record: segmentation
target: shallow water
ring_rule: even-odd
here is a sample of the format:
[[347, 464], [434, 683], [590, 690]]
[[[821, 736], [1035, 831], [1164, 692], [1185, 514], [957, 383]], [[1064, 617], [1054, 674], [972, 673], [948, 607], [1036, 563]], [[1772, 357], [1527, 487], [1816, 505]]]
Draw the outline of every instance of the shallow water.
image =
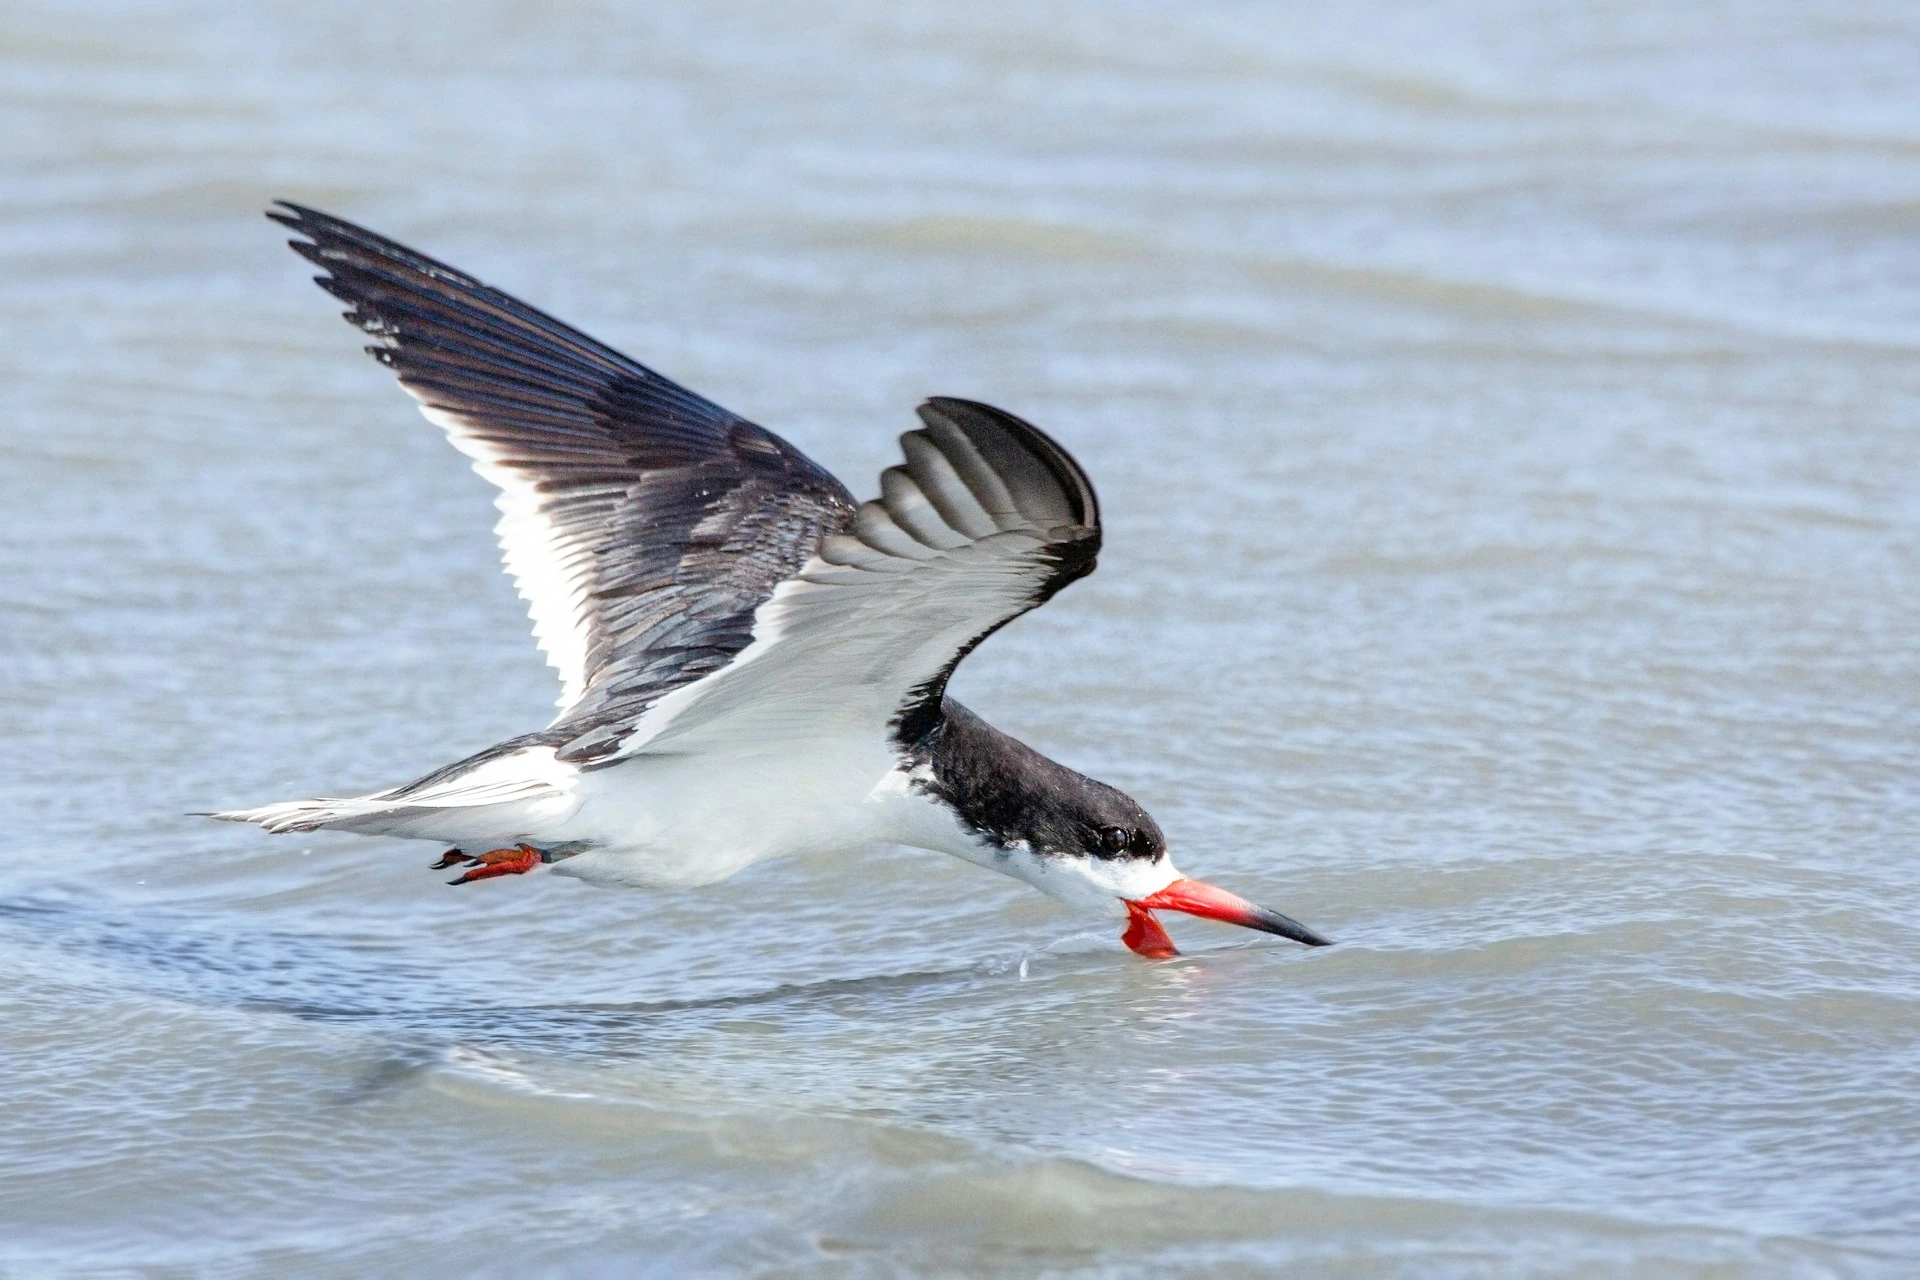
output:
[[[1902, 1276], [1920, 1271], [1920, 242], [1920, 24], [1908, 9], [1617, 5], [1587, 15], [1492, 1], [1421, 6], [842, 5], [828, 15], [773, 4], [508, 6], [0, 7], [0, 432], [9, 518], [0, 528], [0, 796], [10, 827], [0, 885], [0, 1269], [15, 1274]], [[449, 891], [424, 845], [226, 830], [184, 811], [391, 783], [546, 720], [553, 690], [491, 545], [489, 493], [369, 360], [258, 211], [283, 194], [352, 216], [516, 291], [790, 437], [865, 495], [921, 395], [969, 394], [1031, 416], [1073, 448], [1099, 483], [1109, 527], [1101, 571], [970, 658], [955, 691], [999, 724], [1143, 799], [1184, 865], [1334, 935], [1326, 952], [1176, 919], [1185, 959], [1152, 965], [1015, 883], [901, 850], [762, 867], [700, 892], [620, 894], [545, 875]]]

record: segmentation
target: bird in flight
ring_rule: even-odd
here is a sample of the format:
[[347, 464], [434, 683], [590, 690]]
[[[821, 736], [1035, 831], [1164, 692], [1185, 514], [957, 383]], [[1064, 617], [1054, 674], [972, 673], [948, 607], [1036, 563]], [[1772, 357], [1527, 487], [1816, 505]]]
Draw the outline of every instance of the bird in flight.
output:
[[938, 396], [918, 407], [920, 426], [901, 437], [904, 461], [882, 472], [879, 497], [864, 503], [786, 441], [503, 292], [347, 221], [285, 201], [267, 215], [296, 232], [290, 246], [322, 270], [315, 282], [346, 304], [345, 318], [374, 338], [368, 349], [499, 493], [497, 535], [543, 651], [562, 679], [556, 720], [405, 784], [363, 796], [290, 801], [212, 815], [282, 833], [328, 829], [449, 843], [436, 868], [464, 867], [454, 885], [528, 872], [541, 865], [596, 884], [653, 887], [713, 884], [767, 858], [890, 843], [943, 852], [1020, 879], [1063, 903], [1125, 920], [1124, 944], [1151, 959], [1178, 954], [1153, 912], [1186, 912], [1321, 946], [1328, 941], [1301, 923], [1175, 871], [1160, 827], [1133, 799], [1004, 735], [945, 694], [955, 666], [987, 636], [1093, 570], [1101, 539], [1096, 493], [1062, 446], [1024, 420], [982, 403]]

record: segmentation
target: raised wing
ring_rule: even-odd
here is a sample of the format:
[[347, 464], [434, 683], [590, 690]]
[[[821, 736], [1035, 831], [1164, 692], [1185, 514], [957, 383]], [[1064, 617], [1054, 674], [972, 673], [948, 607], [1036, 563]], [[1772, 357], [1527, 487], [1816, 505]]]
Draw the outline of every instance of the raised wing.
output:
[[855, 506], [845, 487], [783, 440], [496, 289], [364, 229], [312, 209], [284, 202], [268, 215], [306, 238], [290, 245], [325, 272], [316, 282], [349, 305], [345, 317], [377, 339], [369, 348], [484, 477], [499, 487], [497, 531], [508, 569], [529, 606], [539, 644], [562, 678], [561, 721], [579, 725], [625, 723], [670, 692], [723, 668], [752, 642], [755, 609], [814, 556], [824, 537], [846, 526]]
[[749, 747], [753, 743], [887, 732], [904, 748], [936, 724], [947, 680], [962, 658], [994, 631], [1093, 569], [1101, 538], [1096, 495], [1083, 472], [1060, 446], [1020, 418], [979, 403], [936, 397], [918, 409], [925, 426], [902, 437], [906, 462], [883, 473], [880, 497], [861, 506], [846, 529], [829, 535], [795, 577], [781, 584], [756, 613], [753, 642], [723, 669], [662, 699], [638, 724], [622, 727], [618, 754]]

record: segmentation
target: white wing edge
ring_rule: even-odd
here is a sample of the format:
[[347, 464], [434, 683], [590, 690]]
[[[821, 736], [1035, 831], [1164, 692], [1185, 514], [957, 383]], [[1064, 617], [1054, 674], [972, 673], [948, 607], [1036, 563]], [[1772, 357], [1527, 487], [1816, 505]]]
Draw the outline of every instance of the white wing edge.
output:
[[506, 568], [527, 606], [536, 642], [559, 675], [563, 687], [555, 705], [563, 711], [580, 700], [586, 690], [586, 666], [589, 649], [586, 602], [591, 591], [595, 567], [591, 547], [576, 547], [569, 556], [563, 537], [541, 509], [540, 498], [524, 470], [503, 464], [464, 416], [434, 406], [403, 382], [402, 386], [418, 403], [423, 416], [444, 431], [455, 448], [471, 459], [472, 469], [498, 489], [494, 505], [503, 513], [494, 528]]

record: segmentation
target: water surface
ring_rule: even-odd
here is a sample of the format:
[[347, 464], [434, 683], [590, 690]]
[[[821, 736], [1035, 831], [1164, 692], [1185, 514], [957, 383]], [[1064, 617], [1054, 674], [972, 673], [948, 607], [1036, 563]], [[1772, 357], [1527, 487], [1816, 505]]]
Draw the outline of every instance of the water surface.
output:
[[[9, 517], [0, 528], [0, 799], [10, 823], [0, 874], [0, 1269], [23, 1275], [1907, 1276], [1920, 1267], [1920, 358], [1920, 22], [1902, 10], [1453, 3], [1416, 6], [839, 5], [219, 6], [11, 5], [0, 11], [0, 437]], [[221, 829], [185, 811], [393, 783], [547, 719], [554, 690], [488, 537], [491, 495], [369, 360], [258, 211], [274, 195], [335, 209], [518, 292], [786, 435], [866, 495], [925, 394], [982, 397], [1043, 423], [1092, 471], [1108, 518], [1102, 569], [969, 659], [955, 692], [1008, 730], [1143, 799], [1184, 866], [1338, 937], [1325, 952], [1176, 919], [1185, 959], [1142, 964], [1097, 924], [970, 866], [903, 849], [766, 866], [699, 892], [613, 893], [546, 875], [448, 890], [425, 845]]]

